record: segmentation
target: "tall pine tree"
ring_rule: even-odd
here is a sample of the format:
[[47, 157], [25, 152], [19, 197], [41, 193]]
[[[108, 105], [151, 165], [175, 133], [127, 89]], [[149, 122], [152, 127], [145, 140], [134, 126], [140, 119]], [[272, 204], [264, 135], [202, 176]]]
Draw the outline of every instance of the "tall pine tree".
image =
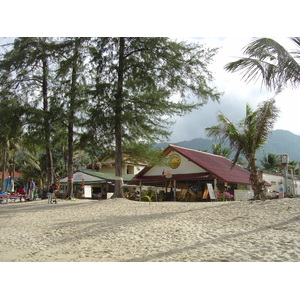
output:
[[59, 53], [60, 58], [59, 67], [57, 73], [57, 80], [59, 80], [59, 86], [61, 100], [63, 101], [63, 111], [61, 117], [66, 121], [62, 123], [67, 127], [68, 151], [67, 175], [68, 177], [67, 194], [68, 199], [73, 197], [73, 160], [75, 137], [74, 139], [75, 134], [74, 130], [78, 125], [82, 112], [84, 113], [83, 107], [86, 103], [86, 81], [88, 76], [87, 71], [88, 67], [87, 66], [88, 58], [86, 61], [87, 52], [87, 48], [90, 38], [84, 38], [76, 37], [74, 38], [66, 38], [61, 41]]
[[107, 145], [115, 150], [115, 169], [116, 181], [114, 197], [122, 197], [122, 165], [123, 143], [130, 141], [135, 142], [156, 141], [163, 137], [168, 136], [168, 127], [171, 123], [170, 118], [175, 115], [182, 115], [206, 103], [209, 99], [218, 100], [221, 95], [208, 84], [213, 79], [208, 67], [217, 49], [206, 49], [198, 44], [190, 44], [183, 42], [177, 42], [167, 38], [97, 38], [95, 47], [91, 50], [94, 67], [95, 87], [93, 91], [93, 101], [89, 116], [91, 121], [93, 136], [101, 140], [103, 145]]
[[26, 95], [28, 104], [27, 117], [27, 125], [26, 127], [29, 138], [32, 143], [41, 143], [45, 148], [46, 154], [47, 176], [47, 182], [49, 186], [54, 180], [54, 174], [52, 154], [51, 143], [51, 135], [52, 131], [51, 124], [51, 117], [49, 111], [49, 84], [51, 76], [50, 64], [54, 57], [56, 44], [54, 40], [50, 38], [30, 37], [22, 37], [14, 39], [13, 47], [4, 54], [0, 62], [1, 76], [2, 84], [5, 80], [8, 73], [10, 77], [9, 87], [15, 91]]

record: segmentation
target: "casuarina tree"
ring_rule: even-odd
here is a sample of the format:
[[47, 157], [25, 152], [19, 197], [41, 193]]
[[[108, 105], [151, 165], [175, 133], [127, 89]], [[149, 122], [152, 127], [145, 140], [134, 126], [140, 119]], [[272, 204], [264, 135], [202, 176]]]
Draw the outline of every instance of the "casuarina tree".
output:
[[117, 37], [115, 38], [99, 38], [95, 40], [95, 45], [91, 50], [94, 67], [94, 88], [92, 92], [92, 105], [88, 115], [92, 125], [93, 137], [98, 139], [102, 144], [115, 151], [115, 159], [116, 165], [115, 169], [116, 181], [114, 197], [122, 197], [122, 163], [123, 145], [130, 141], [134, 143], [156, 141], [169, 135], [168, 127], [171, 123], [170, 117], [177, 115], [182, 115], [205, 104], [209, 99], [218, 100], [221, 94], [209, 85], [213, 77], [207, 67], [216, 53], [217, 49], [206, 49], [202, 45], [176, 41], [166, 38], [139, 37], [139, 38]]

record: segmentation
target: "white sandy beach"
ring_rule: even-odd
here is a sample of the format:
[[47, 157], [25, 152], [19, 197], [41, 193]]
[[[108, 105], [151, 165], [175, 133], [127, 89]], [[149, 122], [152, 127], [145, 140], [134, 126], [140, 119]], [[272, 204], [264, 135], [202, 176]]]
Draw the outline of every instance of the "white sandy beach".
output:
[[300, 262], [300, 198], [272, 200], [262, 201], [211, 202], [207, 203], [199, 202], [138, 202], [125, 199], [93, 200], [80, 200], [74, 201], [58, 200], [58, 204], [47, 204], [47, 200], [40, 200], [31, 202], [0, 204], [0, 262], [148, 262]]

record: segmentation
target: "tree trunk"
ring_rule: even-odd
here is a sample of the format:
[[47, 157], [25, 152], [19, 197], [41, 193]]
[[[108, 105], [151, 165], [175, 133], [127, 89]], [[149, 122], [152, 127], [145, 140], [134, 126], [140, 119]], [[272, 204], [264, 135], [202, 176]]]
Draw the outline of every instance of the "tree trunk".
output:
[[46, 56], [44, 56], [42, 60], [43, 66], [43, 72], [42, 89], [43, 99], [44, 121], [44, 128], [46, 155], [47, 177], [47, 186], [49, 187], [54, 181], [53, 162], [50, 143], [50, 122], [49, 118], [48, 97], [48, 65]]
[[119, 54], [118, 80], [117, 91], [115, 97], [115, 152], [115, 174], [116, 178], [115, 185], [115, 189], [113, 197], [116, 198], [123, 198], [124, 196], [122, 188], [123, 184], [122, 173], [122, 117], [123, 95], [124, 68], [124, 63], [125, 59], [124, 57], [125, 45], [125, 41], [124, 37], [120, 37]]
[[255, 163], [255, 159], [251, 159], [250, 161], [249, 159], [250, 169], [250, 174], [251, 172], [250, 179], [251, 183], [254, 193], [254, 199], [262, 199], [263, 197], [263, 185], [259, 177], [258, 171], [257, 167]]
[[3, 155], [2, 158], [2, 188], [1, 190], [5, 192], [4, 190], [5, 186], [5, 179], [6, 163], [7, 153], [6, 148], [6, 144], [4, 144], [4, 148], [2, 154]]
[[80, 42], [79, 38], [76, 38], [75, 41], [73, 61], [72, 68], [71, 89], [70, 96], [68, 126], [68, 177], [67, 194], [67, 198], [71, 199], [72, 198], [74, 197], [73, 184], [73, 145], [74, 127], [75, 107], [76, 95], [77, 69], [78, 67], [77, 62], [79, 54], [79, 46]]

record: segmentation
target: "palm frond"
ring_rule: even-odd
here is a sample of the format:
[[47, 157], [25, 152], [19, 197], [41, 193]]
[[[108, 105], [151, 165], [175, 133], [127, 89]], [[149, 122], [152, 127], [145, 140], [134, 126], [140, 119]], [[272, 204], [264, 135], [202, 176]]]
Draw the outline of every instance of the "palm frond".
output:
[[[243, 53], [249, 57], [239, 59], [236, 61], [226, 64], [225, 69], [231, 72], [240, 71], [240, 70], [244, 72], [243, 78], [245, 78], [247, 82], [256, 80], [262, 75], [262, 82], [267, 88], [277, 90], [288, 83], [295, 87], [299, 86], [300, 80], [299, 73], [300, 75], [300, 68], [298, 60], [299, 58], [299, 51], [295, 52], [289, 52], [281, 45], [273, 39], [265, 38], [261, 38], [253, 40], [245, 49]], [[300, 38], [291, 38], [297, 46], [300, 46]]]

